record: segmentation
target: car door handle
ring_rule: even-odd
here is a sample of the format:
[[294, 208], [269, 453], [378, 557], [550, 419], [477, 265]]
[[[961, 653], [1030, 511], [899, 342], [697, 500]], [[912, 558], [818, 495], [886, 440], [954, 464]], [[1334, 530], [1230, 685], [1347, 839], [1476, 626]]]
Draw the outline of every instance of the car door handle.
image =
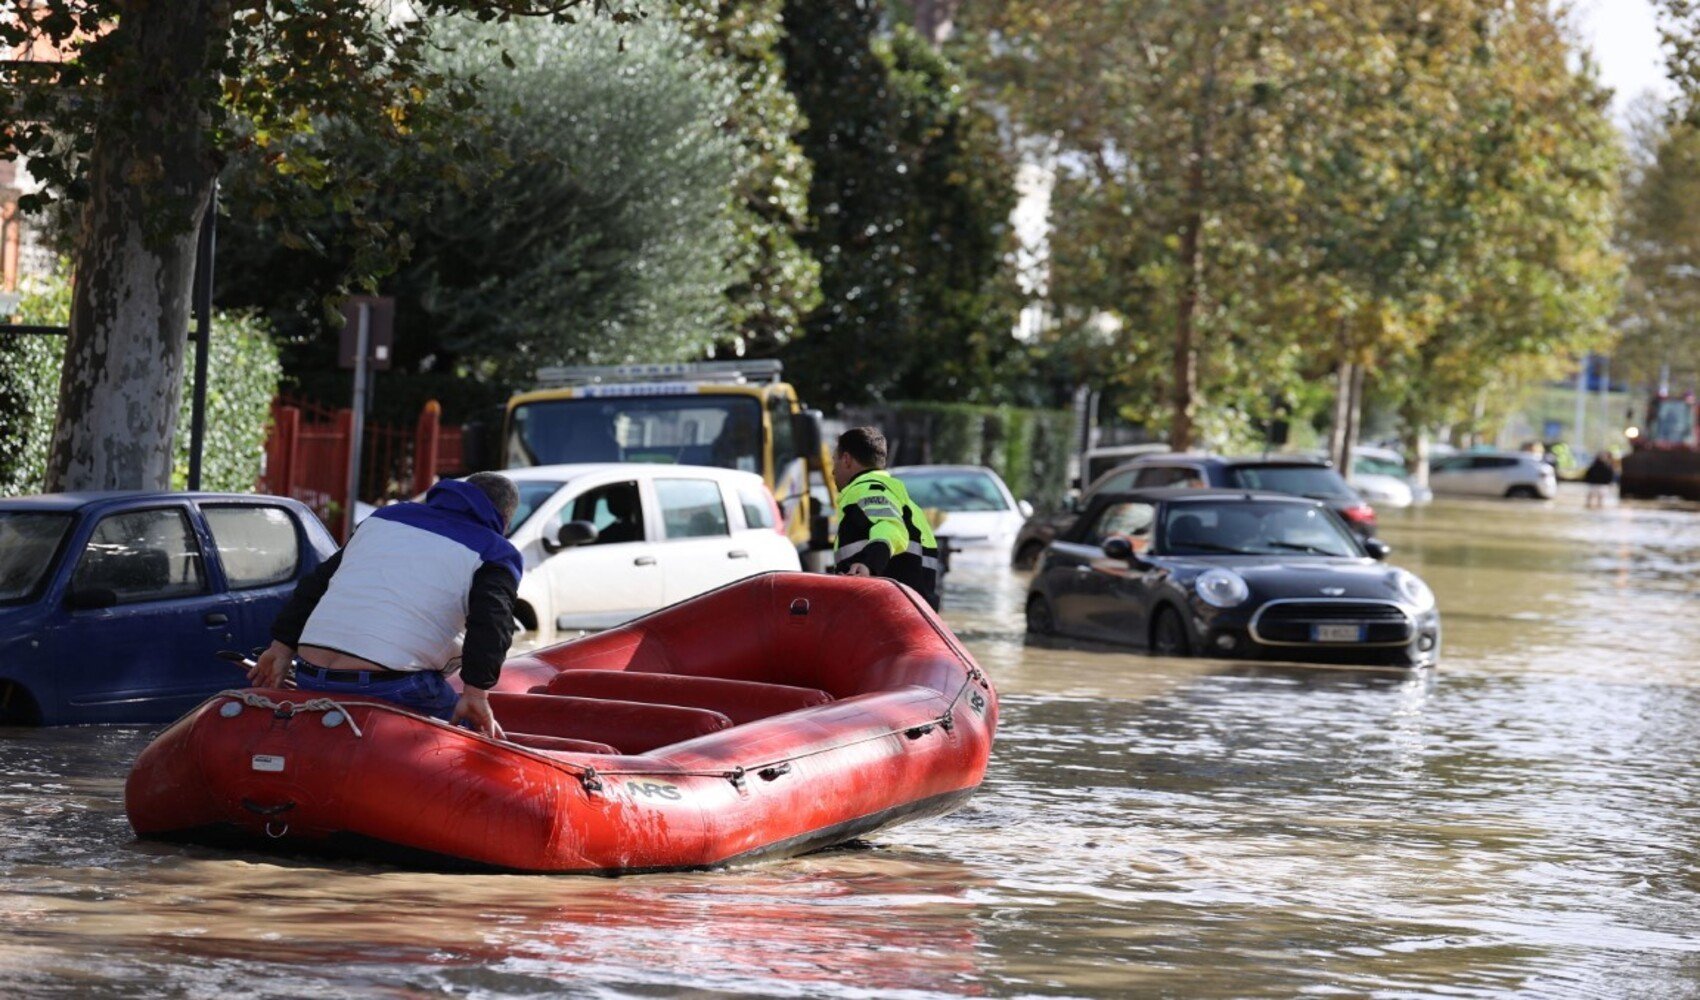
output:
[[729, 559], [744, 559], [749, 558], [748, 552], [744, 550], [732, 550], [727, 553]]
[[657, 561], [655, 557], [651, 556], [641, 556], [633, 559], [633, 564], [637, 566], [644, 566], [655, 565]]
[[205, 615], [204, 620], [205, 624], [210, 625], [223, 625], [228, 623], [229, 619], [228, 615], [218, 612], [213, 612]]

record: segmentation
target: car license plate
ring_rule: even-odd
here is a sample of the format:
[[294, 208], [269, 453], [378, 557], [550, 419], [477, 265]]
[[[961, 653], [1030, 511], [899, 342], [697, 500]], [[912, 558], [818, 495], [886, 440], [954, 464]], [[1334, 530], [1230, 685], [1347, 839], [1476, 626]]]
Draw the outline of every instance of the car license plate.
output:
[[1359, 625], [1313, 625], [1312, 630], [1312, 641], [1326, 643], [1359, 642], [1363, 641], [1363, 627]]

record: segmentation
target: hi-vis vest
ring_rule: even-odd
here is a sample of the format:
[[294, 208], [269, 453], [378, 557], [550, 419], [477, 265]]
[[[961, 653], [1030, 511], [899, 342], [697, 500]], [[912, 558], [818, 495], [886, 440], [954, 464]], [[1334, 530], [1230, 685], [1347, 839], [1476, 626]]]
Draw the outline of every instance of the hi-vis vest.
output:
[[924, 512], [911, 500], [901, 482], [883, 470], [867, 470], [859, 474], [841, 489], [838, 500], [839, 524], [836, 542], [836, 564], [841, 570], [856, 562], [866, 564], [874, 575], [898, 580], [920, 593], [935, 609], [938, 605], [938, 577], [942, 566], [936, 541]]

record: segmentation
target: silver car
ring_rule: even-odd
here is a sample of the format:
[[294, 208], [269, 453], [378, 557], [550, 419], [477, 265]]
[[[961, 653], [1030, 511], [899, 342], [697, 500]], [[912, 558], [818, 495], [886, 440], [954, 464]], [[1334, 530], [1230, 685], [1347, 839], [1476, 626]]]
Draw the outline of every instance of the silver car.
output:
[[1536, 456], [1525, 452], [1474, 452], [1457, 454], [1436, 460], [1430, 465], [1429, 486], [1436, 495], [1485, 496], [1534, 499], [1552, 499], [1557, 493], [1556, 476], [1551, 466]]

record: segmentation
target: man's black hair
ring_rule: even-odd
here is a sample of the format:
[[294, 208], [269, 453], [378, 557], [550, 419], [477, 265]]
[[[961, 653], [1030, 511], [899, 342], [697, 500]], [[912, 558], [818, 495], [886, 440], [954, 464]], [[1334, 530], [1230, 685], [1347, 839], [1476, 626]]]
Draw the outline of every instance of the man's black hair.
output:
[[862, 426], [849, 429], [839, 437], [837, 445], [839, 451], [849, 455], [863, 466], [876, 469], [884, 469], [887, 461], [887, 442], [880, 430], [871, 426]]
[[478, 472], [466, 477], [464, 481], [468, 484], [476, 487], [488, 498], [502, 517], [504, 525], [508, 525], [519, 505], [519, 495], [513, 482], [506, 477], [493, 472]]

